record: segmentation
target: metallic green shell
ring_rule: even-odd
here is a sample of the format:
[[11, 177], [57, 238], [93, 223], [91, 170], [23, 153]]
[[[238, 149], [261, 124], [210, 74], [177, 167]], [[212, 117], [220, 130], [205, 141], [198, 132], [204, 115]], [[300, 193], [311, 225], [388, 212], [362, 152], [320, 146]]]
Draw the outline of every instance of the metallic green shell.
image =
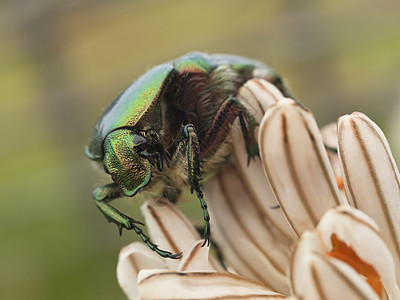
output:
[[103, 141], [108, 134], [116, 129], [123, 127], [135, 127], [142, 117], [156, 105], [155, 101], [161, 93], [165, 82], [170, 74], [173, 70], [173, 66], [169, 64], [164, 64], [156, 67], [142, 76], [121, 94], [106, 110], [96, 125], [92, 133], [88, 147], [86, 149], [86, 153], [89, 158], [96, 160], [102, 159], [103, 153]]
[[263, 73], [259, 77], [264, 77], [274, 72], [265, 65], [260, 62], [242, 57], [223, 54], [208, 55], [200, 52], [192, 52], [188, 54], [170, 62], [158, 66], [146, 73], [137, 80], [129, 87], [117, 98], [113, 102], [106, 110], [96, 125], [93, 131], [88, 145], [86, 149], [86, 155], [91, 159], [96, 160], [100, 160], [104, 157], [103, 148], [103, 144], [105, 139], [109, 133], [119, 128], [133, 128], [136, 130], [145, 130], [150, 128], [157, 129], [153, 126], [161, 126], [161, 117], [160, 96], [163, 92], [163, 88], [169, 83], [175, 72], [199, 72], [208, 74], [219, 66], [228, 65], [239, 74], [244, 74], [257, 69]]

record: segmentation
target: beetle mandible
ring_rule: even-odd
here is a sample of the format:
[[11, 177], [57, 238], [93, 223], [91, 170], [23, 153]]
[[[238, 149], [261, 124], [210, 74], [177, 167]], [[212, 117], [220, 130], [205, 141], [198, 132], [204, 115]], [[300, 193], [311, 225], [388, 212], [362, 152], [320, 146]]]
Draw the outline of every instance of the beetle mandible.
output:
[[253, 130], [258, 124], [250, 113], [235, 97], [238, 90], [250, 78], [262, 78], [269, 81], [279, 88], [283, 94], [289, 95], [277, 73], [260, 62], [242, 57], [222, 54], [209, 55], [197, 52], [193, 52], [177, 59], [158, 66], [144, 74], [116, 98], [105, 111], [93, 130], [86, 152], [88, 158], [103, 163], [105, 172], [111, 175], [113, 182], [95, 189], [93, 193], [95, 203], [108, 220], [117, 224], [120, 234], [123, 228], [134, 230], [149, 247], [163, 257], [179, 258], [182, 254], [175, 254], [158, 248], [139, 227], [142, 223], [131, 218], [110, 205], [111, 200], [126, 196], [131, 197], [158, 184], [175, 187], [178, 192], [188, 186], [200, 201], [205, 223], [203, 246], [209, 244], [210, 228], [207, 207], [200, 183], [203, 174], [216, 169], [224, 162], [229, 154], [229, 145], [226, 141], [232, 124], [238, 116], [249, 159], [258, 154], [258, 147]]

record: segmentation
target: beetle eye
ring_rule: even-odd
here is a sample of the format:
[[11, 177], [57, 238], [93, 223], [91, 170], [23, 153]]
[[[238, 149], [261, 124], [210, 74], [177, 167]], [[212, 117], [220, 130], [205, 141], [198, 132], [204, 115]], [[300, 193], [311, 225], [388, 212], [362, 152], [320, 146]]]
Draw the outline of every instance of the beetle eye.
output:
[[143, 136], [136, 134], [134, 134], [133, 141], [134, 147], [133, 147], [136, 152], [140, 152], [146, 149], [147, 145], [147, 141]]

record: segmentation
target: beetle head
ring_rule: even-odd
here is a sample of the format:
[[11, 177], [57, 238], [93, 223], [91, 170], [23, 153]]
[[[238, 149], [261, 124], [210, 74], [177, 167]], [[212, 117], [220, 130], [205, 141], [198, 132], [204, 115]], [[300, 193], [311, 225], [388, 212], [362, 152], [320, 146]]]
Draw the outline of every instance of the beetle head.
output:
[[119, 129], [110, 133], [106, 138], [104, 144], [104, 166], [114, 181], [119, 185], [126, 196], [132, 196], [136, 194], [138, 190], [142, 188], [148, 184], [151, 178], [151, 166], [149, 161], [138, 154], [143, 150], [146, 145], [146, 140], [143, 136], [136, 134], [131, 130], [127, 129]]

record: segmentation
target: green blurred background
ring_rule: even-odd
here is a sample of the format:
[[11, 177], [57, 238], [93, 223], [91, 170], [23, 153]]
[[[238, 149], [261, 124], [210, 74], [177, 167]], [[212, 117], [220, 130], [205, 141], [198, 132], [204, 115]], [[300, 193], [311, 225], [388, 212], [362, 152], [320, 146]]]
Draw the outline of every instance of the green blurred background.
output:
[[[0, 173], [1, 208], [0, 213], [0, 299], [124, 299], [117, 284], [115, 270], [119, 249], [133, 240], [136, 235], [126, 232], [119, 238], [116, 226], [107, 223], [92, 201], [92, 189], [109, 179], [103, 174], [95, 171], [83, 151], [92, 127], [102, 111], [114, 97], [140, 75], [153, 66], [182, 55], [193, 50], [237, 54], [264, 61], [277, 70], [289, 81], [298, 99], [313, 110], [320, 125], [336, 120], [339, 115], [357, 110], [365, 112], [384, 129], [396, 122], [395, 103], [400, 91], [400, 1], [341, 0], [337, 1], [135, 1], [50, 0], [1, 0], [0, 5], [0, 120], [1, 124]], [[126, 199], [118, 204], [127, 212], [138, 210], [141, 200], [130, 205]], [[396, 129], [390, 141], [395, 144]], [[190, 210], [190, 204], [183, 204], [185, 210]]]

